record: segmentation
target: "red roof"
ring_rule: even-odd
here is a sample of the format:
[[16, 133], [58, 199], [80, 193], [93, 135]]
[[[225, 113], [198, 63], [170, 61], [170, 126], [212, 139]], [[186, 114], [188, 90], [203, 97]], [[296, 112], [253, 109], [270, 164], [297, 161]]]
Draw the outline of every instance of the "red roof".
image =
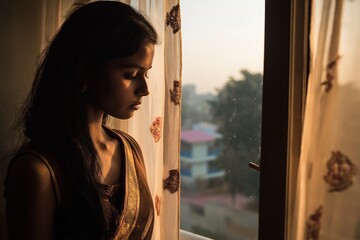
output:
[[188, 143], [201, 143], [214, 141], [217, 138], [213, 135], [212, 135], [200, 130], [183, 130], [181, 133], [181, 140]]

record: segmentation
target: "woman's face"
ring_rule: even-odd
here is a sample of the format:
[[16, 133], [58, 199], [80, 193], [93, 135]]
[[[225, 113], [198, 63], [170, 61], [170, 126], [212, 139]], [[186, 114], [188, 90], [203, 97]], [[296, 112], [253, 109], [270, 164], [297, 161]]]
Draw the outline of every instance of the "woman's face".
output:
[[98, 75], [89, 88], [93, 104], [104, 112], [114, 117], [121, 119], [128, 119], [132, 117], [135, 111], [139, 109], [143, 97], [149, 94], [147, 82], [147, 76], [148, 70], [152, 67], [152, 63], [154, 54], [154, 44], [150, 43], [143, 43], [141, 45], [136, 53], [128, 57], [115, 59], [107, 61], [105, 65], [102, 74]]

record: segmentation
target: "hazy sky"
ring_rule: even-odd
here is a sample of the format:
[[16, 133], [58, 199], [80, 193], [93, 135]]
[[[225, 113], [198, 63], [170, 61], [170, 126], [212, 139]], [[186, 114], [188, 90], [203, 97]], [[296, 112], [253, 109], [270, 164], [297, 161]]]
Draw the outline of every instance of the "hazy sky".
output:
[[264, 12], [265, 0], [181, 0], [182, 28], [183, 68], [183, 84], [196, 84], [198, 93], [215, 92], [215, 88], [221, 88], [230, 76], [240, 78], [240, 69], [247, 69], [251, 72], [262, 72], [263, 66], [264, 34]]

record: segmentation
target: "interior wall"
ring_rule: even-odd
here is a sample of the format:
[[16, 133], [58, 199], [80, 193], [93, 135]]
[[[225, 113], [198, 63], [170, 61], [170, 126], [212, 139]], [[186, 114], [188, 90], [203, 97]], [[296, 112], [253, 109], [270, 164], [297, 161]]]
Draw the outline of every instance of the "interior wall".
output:
[[17, 116], [19, 109], [27, 94], [31, 85], [36, 65], [36, 60], [39, 54], [41, 39], [41, 20], [42, 0], [18, 0], [14, 1], [9, 0], [5, 1], [0, 1], [0, 135], [0, 210], [0, 239], [7, 239], [5, 220], [5, 202], [3, 196], [3, 181], [8, 160], [4, 158], [15, 148], [15, 138], [14, 131], [12, 126]]

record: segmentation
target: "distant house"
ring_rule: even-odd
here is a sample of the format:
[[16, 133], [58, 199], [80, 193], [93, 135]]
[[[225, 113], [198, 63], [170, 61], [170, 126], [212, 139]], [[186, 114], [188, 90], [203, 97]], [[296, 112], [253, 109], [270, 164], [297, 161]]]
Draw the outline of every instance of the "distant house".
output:
[[180, 151], [181, 161], [182, 190], [186, 192], [196, 192], [209, 190], [218, 187], [222, 184], [225, 173], [222, 169], [216, 166], [215, 162], [218, 158], [220, 151], [219, 147], [217, 145], [217, 139], [221, 138], [221, 135], [207, 131], [204, 129], [193, 129], [191, 130], [183, 130], [181, 134], [181, 153]]
[[210, 123], [206, 122], [199, 122], [192, 125], [192, 127], [193, 130], [198, 130], [203, 131], [213, 136], [217, 139], [223, 138], [222, 137], [222, 135], [217, 132], [218, 128], [215, 124]]

